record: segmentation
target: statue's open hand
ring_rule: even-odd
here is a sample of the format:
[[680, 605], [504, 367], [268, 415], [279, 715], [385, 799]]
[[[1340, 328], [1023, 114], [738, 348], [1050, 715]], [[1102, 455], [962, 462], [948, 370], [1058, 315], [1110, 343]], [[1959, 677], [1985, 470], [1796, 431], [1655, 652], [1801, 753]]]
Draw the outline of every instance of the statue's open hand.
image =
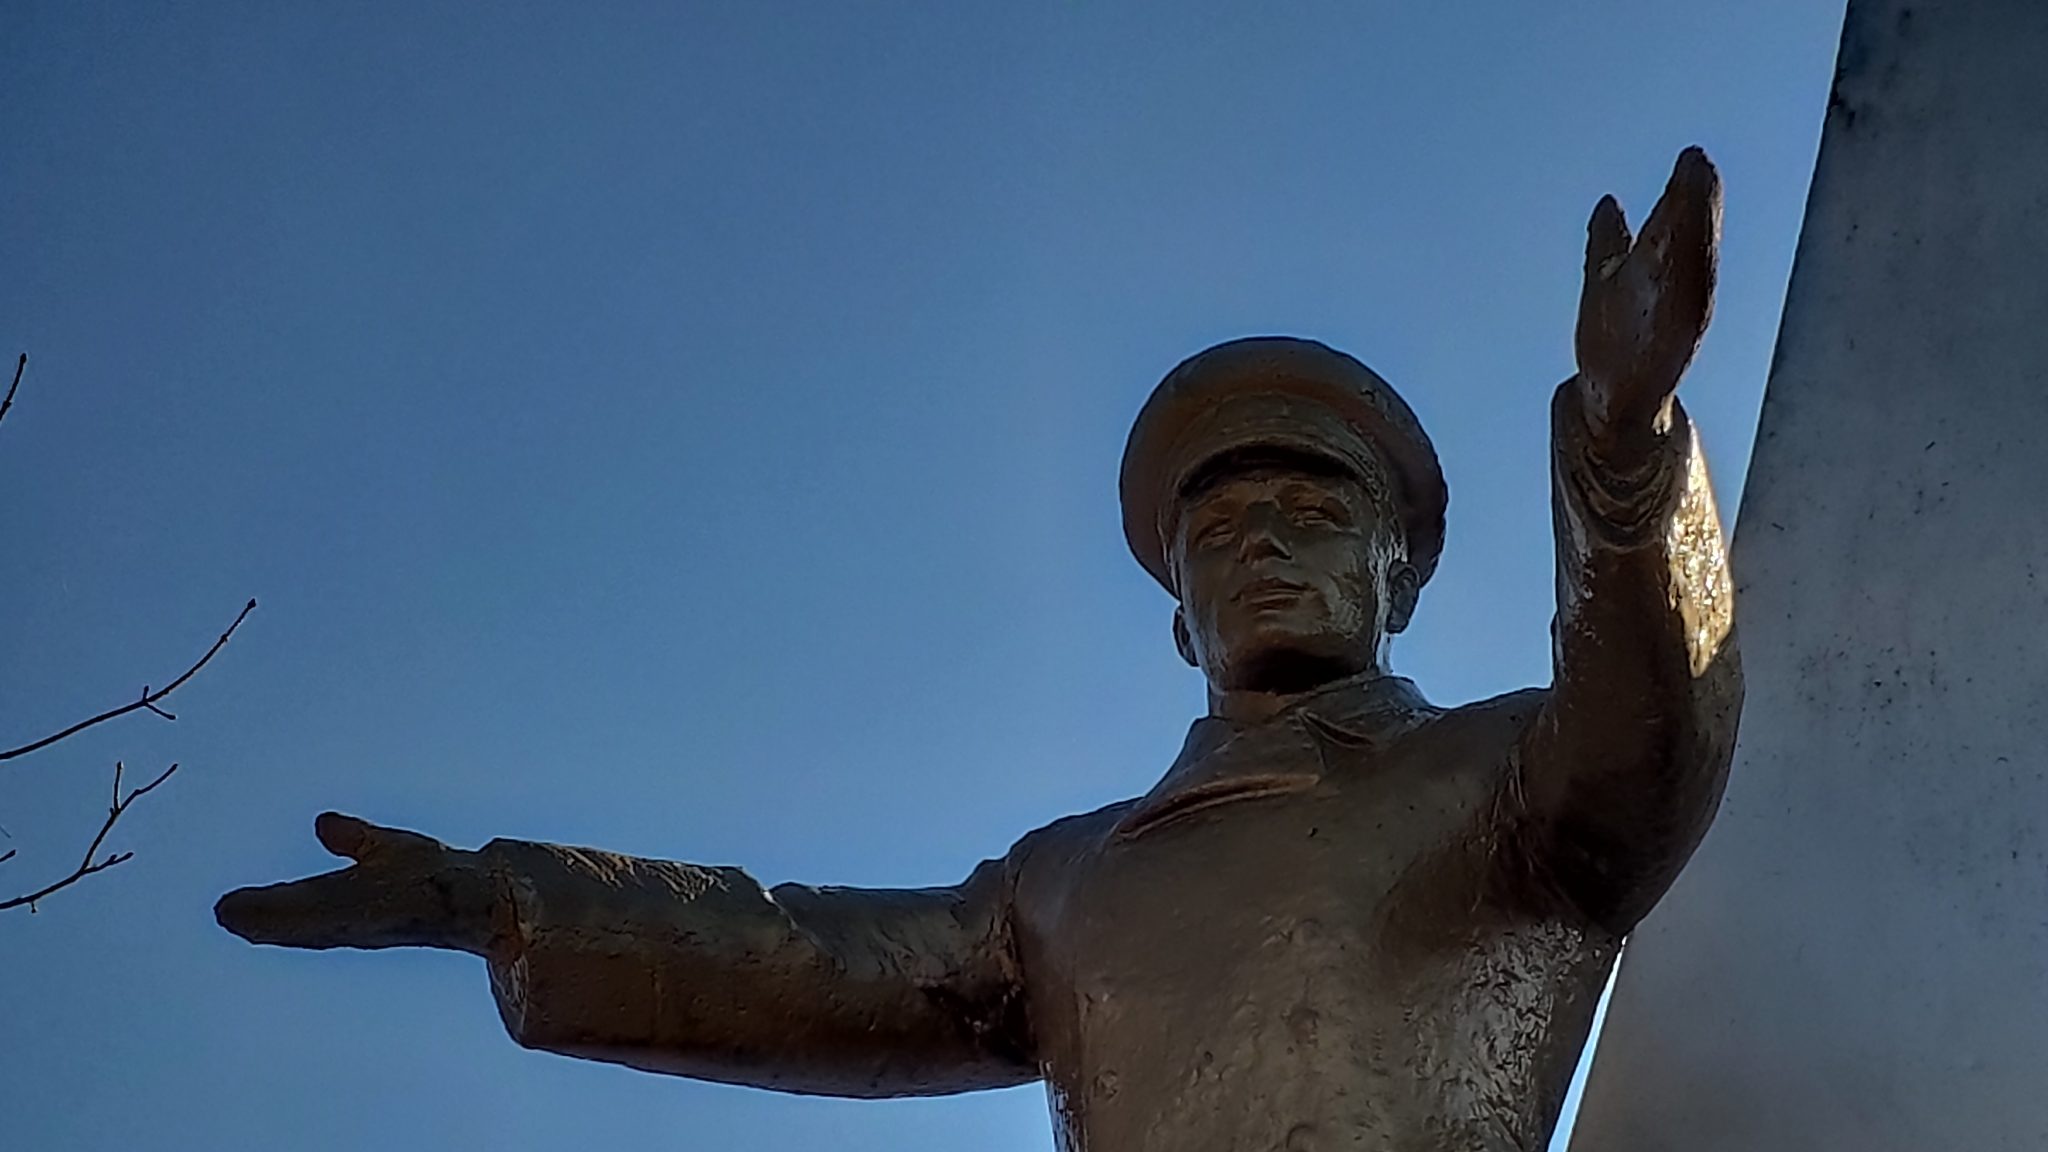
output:
[[1613, 196], [1603, 197], [1593, 212], [1588, 228], [1585, 277], [1576, 332], [1576, 352], [1590, 426], [1596, 436], [1612, 445], [1642, 440], [1660, 417], [1700, 343], [1710, 319], [1717, 268], [1722, 198], [1718, 174], [1702, 150], [1696, 147], [1684, 150], [1640, 237], [1632, 241], [1625, 216]]
[[216, 918], [222, 927], [250, 942], [311, 949], [422, 946], [483, 952], [489, 941], [495, 887], [479, 853], [457, 850], [418, 833], [378, 825], [330, 811], [315, 819], [316, 836], [328, 851], [356, 862], [347, 868], [295, 881], [232, 891], [216, 902]]

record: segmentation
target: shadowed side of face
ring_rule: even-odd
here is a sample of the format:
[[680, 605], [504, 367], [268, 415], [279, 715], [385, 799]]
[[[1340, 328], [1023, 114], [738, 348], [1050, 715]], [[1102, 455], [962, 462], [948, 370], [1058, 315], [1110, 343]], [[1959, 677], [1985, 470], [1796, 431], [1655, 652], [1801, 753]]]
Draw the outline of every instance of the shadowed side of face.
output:
[[1415, 570], [1406, 562], [1400, 531], [1364, 483], [1338, 467], [1315, 458], [1266, 455], [1223, 461], [1184, 490], [1170, 552], [1182, 604], [1176, 615], [1176, 636], [1184, 656], [1203, 670], [1215, 691], [1300, 692], [1381, 666], [1385, 638], [1405, 627], [1418, 587]]

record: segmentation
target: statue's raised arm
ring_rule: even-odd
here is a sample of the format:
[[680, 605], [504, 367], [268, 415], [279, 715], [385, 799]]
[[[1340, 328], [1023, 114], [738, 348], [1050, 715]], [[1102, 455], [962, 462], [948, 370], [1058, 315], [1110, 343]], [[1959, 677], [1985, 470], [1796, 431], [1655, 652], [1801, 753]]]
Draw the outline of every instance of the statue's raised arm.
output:
[[1611, 197], [1603, 198], [1591, 217], [1576, 343], [1579, 372], [1557, 389], [1552, 408], [1553, 511], [1557, 545], [1557, 607], [1553, 630], [1554, 686], [1522, 745], [1521, 786], [1542, 866], [1584, 911], [1617, 933], [1625, 933], [1663, 893], [1705, 833], [1725, 782], [1742, 696], [1726, 552], [1703, 454], [1675, 391], [1712, 314], [1721, 208], [1719, 177], [1700, 149], [1685, 151], [1640, 237], [1632, 242], [1622, 211]]
[[815, 1094], [868, 1097], [939, 1094], [1022, 1083], [1037, 1078], [1007, 927], [1008, 879], [1004, 861], [986, 862], [958, 887], [906, 890], [761, 886], [741, 870], [635, 858], [594, 850], [498, 839], [477, 851], [454, 850], [428, 837], [328, 812], [315, 823], [322, 844], [354, 865], [300, 881], [230, 892], [216, 907], [220, 924], [251, 942], [312, 949], [422, 946], [467, 951], [486, 958], [501, 1016], [514, 1039], [525, 1046], [703, 1079]]

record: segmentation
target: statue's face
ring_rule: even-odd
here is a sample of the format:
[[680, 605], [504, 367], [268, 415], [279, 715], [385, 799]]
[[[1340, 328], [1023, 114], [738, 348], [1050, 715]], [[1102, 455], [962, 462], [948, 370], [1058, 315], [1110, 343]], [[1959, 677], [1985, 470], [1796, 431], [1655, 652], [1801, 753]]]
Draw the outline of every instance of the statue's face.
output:
[[1204, 671], [1214, 689], [1296, 692], [1379, 666], [1385, 637], [1404, 628], [1418, 588], [1414, 570], [1401, 556], [1396, 534], [1363, 484], [1350, 476], [1299, 465], [1275, 464], [1234, 469], [1191, 492], [1184, 502], [1172, 549], [1182, 606], [1176, 617], [1176, 637], [1185, 656]]

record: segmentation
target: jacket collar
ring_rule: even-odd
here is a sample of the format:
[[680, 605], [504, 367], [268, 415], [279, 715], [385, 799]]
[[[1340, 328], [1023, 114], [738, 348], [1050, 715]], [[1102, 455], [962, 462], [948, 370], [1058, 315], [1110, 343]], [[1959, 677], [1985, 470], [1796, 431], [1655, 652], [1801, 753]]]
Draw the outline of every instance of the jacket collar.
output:
[[[1409, 678], [1370, 672], [1326, 684], [1312, 691], [1265, 704], [1269, 724], [1296, 715], [1332, 733], [1339, 743], [1379, 743], [1409, 729], [1438, 711], [1425, 700]], [[1260, 725], [1215, 717], [1204, 718], [1222, 720], [1241, 731]], [[1225, 700], [1222, 711], [1229, 712], [1231, 701]]]
[[1125, 839], [1214, 804], [1310, 789], [1321, 780], [1325, 764], [1322, 748], [1327, 744], [1368, 749], [1380, 747], [1437, 714], [1408, 678], [1368, 674], [1339, 681], [1286, 700], [1255, 702], [1267, 718], [1249, 723], [1213, 714], [1193, 723], [1181, 752], [1163, 778], [1118, 822], [1117, 837]]

